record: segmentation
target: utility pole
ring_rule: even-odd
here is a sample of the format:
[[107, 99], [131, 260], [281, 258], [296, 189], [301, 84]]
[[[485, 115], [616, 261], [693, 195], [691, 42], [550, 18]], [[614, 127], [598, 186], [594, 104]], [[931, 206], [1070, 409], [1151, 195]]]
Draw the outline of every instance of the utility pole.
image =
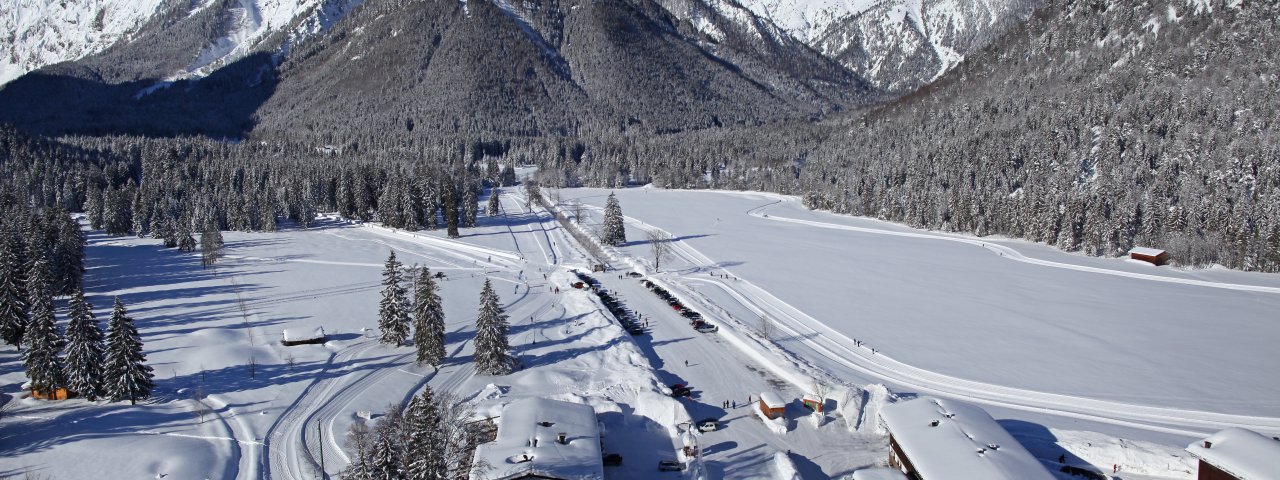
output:
[[317, 430], [319, 438], [319, 447], [320, 469], [320, 478], [322, 479], [326, 478], [326, 473], [324, 463], [323, 440], [323, 432], [321, 426], [321, 420], [317, 417]]

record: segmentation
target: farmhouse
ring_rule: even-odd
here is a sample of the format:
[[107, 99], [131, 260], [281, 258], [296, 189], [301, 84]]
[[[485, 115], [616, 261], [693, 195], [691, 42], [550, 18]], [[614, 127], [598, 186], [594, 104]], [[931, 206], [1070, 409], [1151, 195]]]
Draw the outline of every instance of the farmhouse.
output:
[[1280, 442], [1252, 431], [1240, 428], [1230, 428], [1214, 434], [1198, 442], [1190, 444], [1186, 450], [1199, 459], [1198, 480], [1244, 480], [1275, 479], [1280, 473]]
[[1158, 249], [1143, 247], [1134, 247], [1128, 252], [1131, 259], [1139, 260], [1148, 262], [1158, 266], [1166, 264], [1170, 260], [1170, 255], [1167, 251]]
[[759, 397], [759, 407], [761, 412], [767, 417], [771, 419], [782, 417], [785, 413], [785, 404], [779, 396], [773, 392], [762, 392]]
[[488, 480], [525, 479], [549, 479], [570, 480], [603, 479], [603, 471], [599, 427], [594, 409], [589, 405], [539, 398], [527, 398], [505, 404], [498, 420], [498, 433], [495, 441], [477, 446], [474, 459], [487, 463], [491, 468], [482, 475]]
[[986, 480], [1050, 480], [1054, 478], [1039, 462], [984, 410], [971, 404], [928, 397], [919, 398], [886, 406], [880, 412], [881, 422], [890, 433], [890, 466], [897, 468], [912, 478], [922, 480], [970, 479], [980, 478]]
[[307, 344], [323, 344], [327, 339], [322, 327], [318, 327], [313, 330], [307, 329], [284, 329], [281, 343], [285, 346], [293, 346]]

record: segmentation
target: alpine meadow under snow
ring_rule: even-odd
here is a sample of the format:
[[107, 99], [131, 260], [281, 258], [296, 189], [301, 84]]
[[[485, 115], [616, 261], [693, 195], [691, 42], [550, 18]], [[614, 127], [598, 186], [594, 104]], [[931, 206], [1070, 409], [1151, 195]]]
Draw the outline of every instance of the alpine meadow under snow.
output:
[[0, 0], [0, 478], [458, 480], [516, 479], [983, 479], [1280, 479], [1280, 154], [1279, 1], [1222, 0]]

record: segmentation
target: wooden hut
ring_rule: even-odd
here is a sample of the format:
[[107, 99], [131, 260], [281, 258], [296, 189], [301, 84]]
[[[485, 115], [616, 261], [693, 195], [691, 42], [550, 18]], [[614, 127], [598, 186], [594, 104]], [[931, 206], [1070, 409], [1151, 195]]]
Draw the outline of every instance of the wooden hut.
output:
[[802, 402], [804, 406], [816, 412], [823, 412], [824, 399], [821, 396], [807, 394], [802, 397]]
[[1243, 428], [1228, 428], [1190, 445], [1185, 449], [1199, 460], [1197, 480], [1223, 480], [1274, 479], [1276, 474], [1280, 474], [1280, 441]]
[[773, 392], [764, 392], [759, 395], [759, 406], [761, 413], [771, 419], [781, 418], [785, 413], [785, 404], [779, 396]]
[[1170, 255], [1167, 251], [1153, 248], [1141, 247], [1134, 247], [1128, 252], [1131, 259], [1139, 260], [1151, 263], [1158, 266], [1167, 264], [1170, 259]]
[[307, 329], [287, 329], [283, 331], [282, 345], [287, 346], [292, 346], [308, 344], [324, 344], [327, 338], [322, 327], [318, 327], [313, 330]]
[[49, 392], [46, 390], [32, 390], [31, 393], [32, 397], [45, 400], [67, 400], [76, 394], [64, 388], [56, 388], [53, 392]]

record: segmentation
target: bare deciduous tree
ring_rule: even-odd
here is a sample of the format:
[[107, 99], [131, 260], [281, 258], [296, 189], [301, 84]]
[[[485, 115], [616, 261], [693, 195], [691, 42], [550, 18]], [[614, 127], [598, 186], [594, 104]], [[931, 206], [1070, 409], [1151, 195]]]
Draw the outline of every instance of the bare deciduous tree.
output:
[[646, 231], [646, 236], [650, 246], [653, 257], [654, 265], [654, 272], [660, 271], [661, 264], [666, 260], [670, 258], [672, 254], [672, 248], [671, 243], [673, 239], [671, 235], [663, 230], [654, 230]]
[[772, 340], [776, 329], [774, 322], [768, 315], [761, 315], [757, 327], [757, 334], [762, 338], [768, 340]]

